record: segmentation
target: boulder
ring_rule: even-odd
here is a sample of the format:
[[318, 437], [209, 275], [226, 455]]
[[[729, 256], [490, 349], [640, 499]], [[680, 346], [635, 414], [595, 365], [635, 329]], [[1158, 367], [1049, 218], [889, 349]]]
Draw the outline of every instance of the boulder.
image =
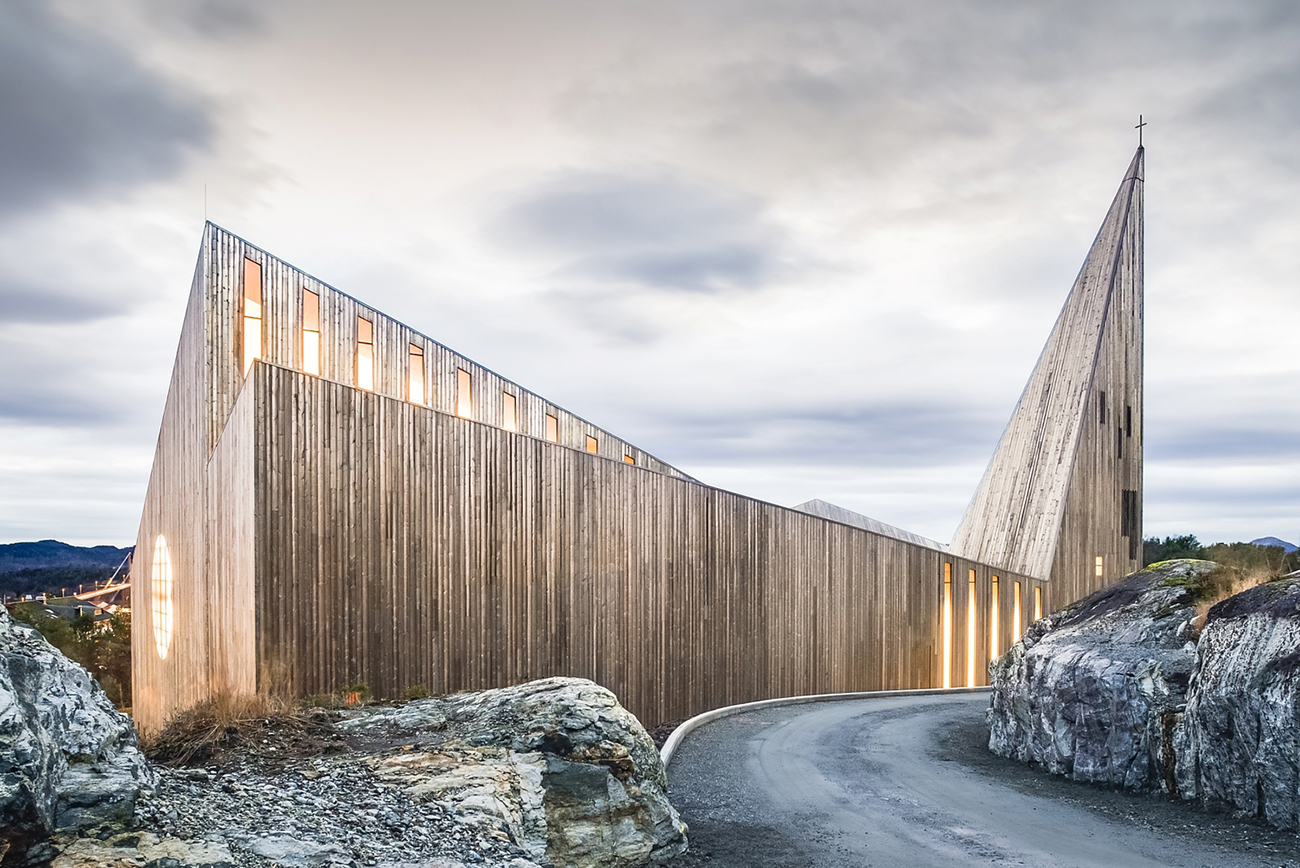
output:
[[154, 775], [137, 744], [135, 729], [129, 717], [118, 712], [86, 670], [63, 655], [32, 628], [14, 619], [0, 606], [0, 858], [11, 862], [57, 829], [80, 829], [106, 822], [130, 821], [138, 791], [153, 784]]
[[1177, 786], [1182, 797], [1229, 805], [1284, 829], [1300, 829], [1300, 579], [1288, 577], [1246, 590], [1210, 608], [1198, 645], [1196, 665], [1177, 742]]
[[1193, 636], [1197, 609], [1192, 590], [1199, 578], [1215, 570], [1215, 563], [1178, 559], [1154, 565], [1031, 625], [1018, 643], [990, 664], [992, 698], [987, 714], [992, 752], [1043, 766], [1049, 771], [1080, 781], [1105, 784], [1133, 790], [1174, 789], [1174, 735], [1196, 657]]
[[551, 678], [502, 689], [413, 701], [403, 706], [352, 711], [339, 726], [356, 735], [410, 742], [375, 757], [371, 764], [378, 777], [403, 788], [412, 797], [437, 800], [453, 808], [466, 822], [516, 843], [536, 864], [556, 866], [610, 866], [616, 868], [661, 864], [686, 850], [686, 828], [666, 798], [667, 778], [654, 743], [636, 718], [619, 705], [613, 693], [585, 679]]

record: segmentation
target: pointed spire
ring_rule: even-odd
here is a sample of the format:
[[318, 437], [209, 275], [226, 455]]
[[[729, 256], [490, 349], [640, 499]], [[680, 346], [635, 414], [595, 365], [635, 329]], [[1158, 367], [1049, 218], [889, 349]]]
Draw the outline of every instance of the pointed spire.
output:
[[[1091, 576], [1099, 556], [1106, 571], [1132, 548], [1120, 538], [1132, 532], [1132, 512], [1141, 489], [1142, 196], [1145, 151], [1139, 146], [984, 476], [950, 545], [953, 553], [1044, 579], [1059, 571], [1062, 528], [1069, 525], [1070, 571]], [[1135, 409], [1139, 428], [1136, 442], [1131, 434]], [[1074, 513], [1088, 511], [1086, 521]]]

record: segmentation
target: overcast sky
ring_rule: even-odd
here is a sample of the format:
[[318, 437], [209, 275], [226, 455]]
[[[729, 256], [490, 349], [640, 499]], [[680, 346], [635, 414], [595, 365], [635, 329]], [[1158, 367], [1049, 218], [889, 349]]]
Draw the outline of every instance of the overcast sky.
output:
[[950, 539], [1136, 147], [1137, 114], [1146, 115], [1146, 535], [1195, 533], [1204, 541], [1300, 535], [1300, 6], [1294, 3], [1138, 2], [517, 2], [15, 2], [0, 5], [0, 543], [49, 537], [80, 543], [133, 543], [204, 216], [709, 483], [785, 505], [820, 497], [933, 538]]

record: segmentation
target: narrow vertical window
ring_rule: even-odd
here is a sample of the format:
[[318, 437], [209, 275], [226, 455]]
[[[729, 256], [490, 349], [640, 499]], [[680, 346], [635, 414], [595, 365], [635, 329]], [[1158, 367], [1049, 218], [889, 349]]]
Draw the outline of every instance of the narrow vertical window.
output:
[[1117, 427], [1117, 458], [1122, 459], [1123, 455], [1124, 430], [1123, 427]]
[[1095, 576], [1101, 578], [1104, 574], [1104, 561], [1102, 556], [1095, 556]]
[[635, 465], [636, 463], [635, 459], [629, 454], [624, 454], [623, 459], [625, 463]]
[[320, 324], [320, 298], [318, 294], [309, 290], [302, 290], [302, 370], [307, 374], [319, 376], [321, 359]]
[[990, 614], [990, 660], [1000, 655], [1000, 646], [999, 623], [1000, 618], [999, 595], [999, 580], [997, 576], [992, 576], [991, 581]]
[[1036, 621], [1041, 619], [1043, 615], [1042, 590], [1041, 587], [1035, 587], [1034, 592], [1034, 618]]
[[586, 437], [586, 451], [590, 453], [598, 453], [598, 442], [595, 437], [588, 435]]
[[949, 690], [952, 686], [953, 592], [952, 583], [952, 567], [950, 563], [944, 563], [944, 573], [941, 624], [942, 642], [942, 687]]
[[426, 404], [425, 385], [425, 361], [423, 348], [415, 344], [408, 344], [408, 398], [410, 402], [422, 405]]
[[1125, 412], [1125, 437], [1131, 437], [1132, 433], [1132, 409], [1131, 405], [1126, 405]]
[[1022, 635], [1022, 587], [1020, 581], [1015, 581], [1014, 586], [1012, 636], [1013, 642], [1018, 642]]
[[462, 369], [457, 369], [456, 414], [463, 418], [471, 418], [473, 409], [472, 392], [472, 379], [470, 373]]
[[152, 600], [152, 622], [156, 651], [160, 659], [167, 658], [173, 630], [173, 581], [172, 566], [168, 546], [164, 535], [159, 535], [156, 539], [150, 580], [150, 588]]
[[550, 414], [545, 414], [545, 439], [553, 443], [559, 443], [558, 417]]
[[972, 687], [977, 686], [976, 679], [976, 654], [977, 650], [976, 633], [977, 625], [976, 602], [976, 580], [975, 569], [970, 569], [968, 576], [967, 627], [967, 686]]
[[514, 432], [518, 432], [517, 398], [513, 394], [506, 392], [502, 392], [502, 427], [506, 430]]
[[358, 388], [372, 391], [374, 387], [374, 345], [373, 322], [363, 317], [358, 317], [357, 326], [356, 375], [356, 384]]
[[1104, 426], [1106, 423], [1106, 392], [1102, 389], [1099, 393], [1099, 424]]
[[243, 321], [242, 336], [243, 360], [243, 375], [247, 375], [254, 361], [262, 356], [262, 277], [260, 264], [250, 259], [244, 259]]

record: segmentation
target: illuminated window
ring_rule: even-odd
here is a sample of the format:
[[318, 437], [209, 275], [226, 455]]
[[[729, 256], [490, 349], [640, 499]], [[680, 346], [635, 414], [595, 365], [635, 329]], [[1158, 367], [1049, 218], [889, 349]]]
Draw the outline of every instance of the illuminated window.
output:
[[992, 576], [991, 581], [990, 618], [990, 660], [1000, 655], [999, 644], [999, 621], [1000, 617], [999, 604], [999, 580], [997, 576]]
[[160, 659], [166, 659], [168, 653], [173, 630], [173, 576], [169, 550], [164, 536], [159, 534], [155, 544], [150, 582], [150, 589], [152, 604], [152, 624], [156, 650]]
[[320, 299], [318, 294], [304, 289], [302, 296], [302, 370], [308, 374], [319, 376], [320, 368], [321, 337], [320, 332]]
[[1022, 635], [1022, 594], [1020, 581], [1015, 581], [1014, 585], [1012, 637], [1014, 642], [1018, 642]]
[[1095, 577], [1102, 577], [1104, 573], [1104, 562], [1102, 556], [1095, 556]]
[[1042, 591], [1041, 587], [1034, 587], [1034, 618], [1036, 621], [1041, 619], [1043, 616]]
[[514, 432], [518, 430], [517, 399], [513, 394], [506, 392], [502, 392], [502, 427], [506, 430]]
[[472, 382], [470, 373], [462, 369], [458, 369], [457, 376], [456, 414], [463, 418], [471, 418], [473, 406], [472, 401]]
[[628, 454], [624, 454], [623, 459], [625, 463], [635, 465], [635, 460], [632, 456]]
[[425, 401], [425, 364], [423, 348], [414, 344], [409, 344], [408, 355], [408, 398], [410, 402], [423, 405]]
[[255, 360], [261, 358], [262, 352], [262, 280], [260, 264], [249, 259], [244, 259], [243, 322], [242, 336], [243, 356], [243, 374], [246, 376]]
[[556, 416], [549, 414], [545, 414], [545, 439], [553, 443], [559, 443], [558, 420]]
[[374, 390], [374, 338], [373, 321], [358, 316], [357, 330], [356, 381], [357, 387], [366, 390]]
[[942, 687], [949, 690], [952, 686], [952, 664], [953, 610], [952, 569], [951, 563], [944, 563], [944, 576], [942, 606]]
[[976, 636], [977, 621], [976, 606], [976, 582], [975, 569], [970, 569], [968, 583], [967, 620], [967, 686], [976, 687], [976, 653], [977, 649]]
[[586, 451], [590, 453], [598, 453], [598, 442], [596, 438], [588, 435], [586, 437]]

